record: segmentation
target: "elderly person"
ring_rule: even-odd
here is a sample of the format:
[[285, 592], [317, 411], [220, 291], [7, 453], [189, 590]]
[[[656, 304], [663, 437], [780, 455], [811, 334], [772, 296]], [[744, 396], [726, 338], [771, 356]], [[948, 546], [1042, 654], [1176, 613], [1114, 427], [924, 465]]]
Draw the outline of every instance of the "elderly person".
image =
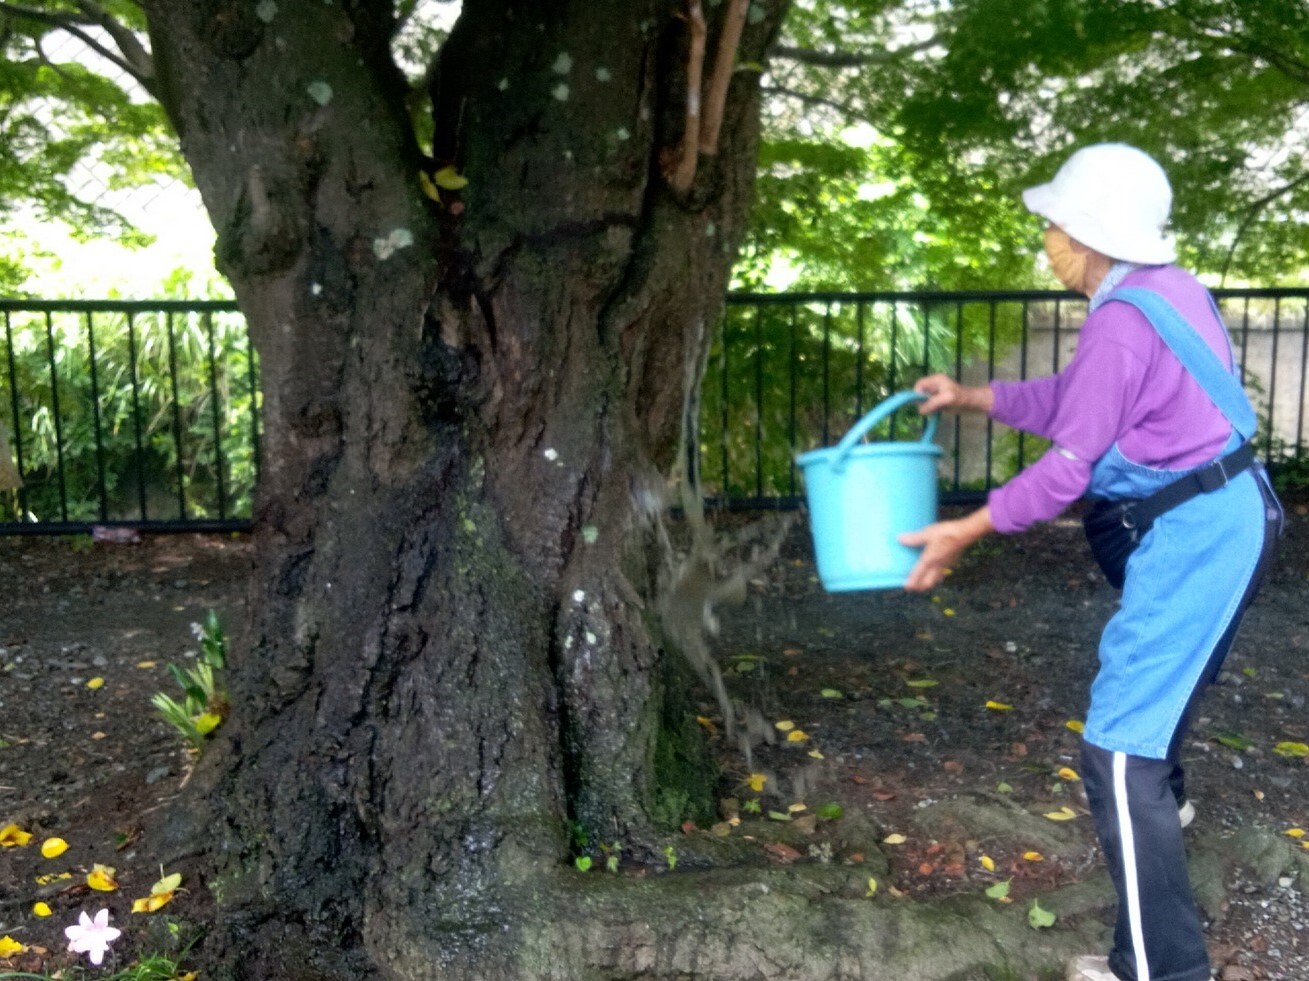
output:
[[[1174, 265], [1175, 247], [1165, 232], [1172, 192], [1162, 168], [1142, 151], [1122, 144], [1098, 144], [1074, 153], [1050, 182], [1024, 192], [1026, 207], [1049, 222], [1044, 240], [1052, 270], [1066, 286], [1091, 298], [1075, 355], [1065, 369], [1052, 377], [969, 388], [942, 374], [922, 378], [914, 388], [927, 396], [920, 411], [972, 410], [1051, 440], [1054, 446], [1035, 463], [990, 495], [986, 506], [960, 519], [938, 522], [900, 539], [923, 549], [905, 587], [917, 591], [934, 588], [968, 545], [993, 530], [1008, 535], [1055, 516], [1084, 494], [1103, 503], [1127, 556], [1124, 570], [1107, 569], [1110, 580], [1123, 589], [1121, 605], [1103, 631], [1083, 742], [1082, 775], [1095, 825], [1120, 903], [1109, 957], [1081, 957], [1069, 966], [1068, 981], [1209, 981], [1211, 973], [1201, 924], [1188, 879], [1182, 831], [1195, 812], [1184, 794], [1179, 749], [1195, 702], [1216, 676], [1270, 561], [1282, 511], [1249, 446], [1256, 417], [1234, 377], [1230, 341], [1209, 293], [1192, 275]], [[1112, 510], [1144, 498], [1134, 511]]]

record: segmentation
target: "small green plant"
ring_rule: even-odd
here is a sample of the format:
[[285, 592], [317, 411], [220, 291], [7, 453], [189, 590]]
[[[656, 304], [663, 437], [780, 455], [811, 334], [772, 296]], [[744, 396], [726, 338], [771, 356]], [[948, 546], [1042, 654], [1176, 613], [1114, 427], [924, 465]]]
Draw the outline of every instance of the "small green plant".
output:
[[193, 624], [192, 629], [201, 645], [195, 665], [183, 669], [169, 662], [168, 669], [183, 691], [181, 702], [162, 691], [152, 696], [152, 704], [164, 719], [178, 731], [193, 749], [200, 751], [205, 739], [224, 721], [229, 709], [228, 695], [221, 676], [226, 667], [226, 639], [216, 614], [211, 609], [203, 624]]
[[678, 860], [678, 856], [675, 847], [669, 843], [663, 850], [663, 854], [666, 860], [670, 872], [675, 870]]

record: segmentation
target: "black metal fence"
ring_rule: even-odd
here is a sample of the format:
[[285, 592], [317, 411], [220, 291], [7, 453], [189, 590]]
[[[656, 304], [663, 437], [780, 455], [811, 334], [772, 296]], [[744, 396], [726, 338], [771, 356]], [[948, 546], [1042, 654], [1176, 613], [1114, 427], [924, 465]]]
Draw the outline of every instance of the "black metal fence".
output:
[[[870, 409], [923, 374], [939, 370], [976, 385], [994, 379], [1020, 379], [1056, 372], [1071, 358], [1088, 303], [1076, 294], [1040, 291], [966, 292], [739, 294], [729, 296], [723, 325], [704, 380], [698, 465], [701, 484], [711, 499], [735, 508], [794, 507], [802, 491], [796, 454], [833, 444]], [[1270, 466], [1287, 480], [1306, 477], [1306, 359], [1309, 354], [1309, 288], [1216, 290], [1244, 381], [1261, 415], [1261, 452]], [[941, 474], [944, 502], [975, 502], [1045, 450], [1045, 442], [983, 419], [964, 416], [942, 419], [936, 439], [945, 449]], [[874, 430], [874, 437], [912, 439], [918, 436], [903, 428], [913, 418], [892, 418]]]
[[0, 533], [64, 533], [119, 526], [157, 530], [236, 530], [249, 526], [252, 493], [258, 478], [260, 406], [256, 358], [249, 344], [244, 321], [231, 302], [0, 301], [3, 329], [0, 369]]
[[[259, 465], [260, 407], [257, 361], [236, 306], [224, 302], [0, 301], [3, 329], [0, 368], [0, 534], [85, 532], [98, 526], [169, 530], [233, 530], [248, 527]], [[1011, 292], [980, 293], [731, 294], [702, 390], [700, 437], [692, 463], [710, 501], [733, 508], [794, 507], [802, 492], [796, 454], [834, 443], [871, 408], [928, 371], [944, 371], [972, 383], [1057, 372], [1071, 356], [1087, 303], [1071, 293]], [[1294, 479], [1309, 477], [1305, 438], [1309, 357], [1309, 289], [1218, 290], [1247, 388], [1261, 413], [1261, 453], [1274, 470]], [[945, 449], [941, 474], [944, 502], [976, 500], [1045, 450], [1042, 442], [983, 419], [943, 418], [936, 439]], [[917, 421], [905, 412], [878, 425], [873, 438], [918, 439]]]

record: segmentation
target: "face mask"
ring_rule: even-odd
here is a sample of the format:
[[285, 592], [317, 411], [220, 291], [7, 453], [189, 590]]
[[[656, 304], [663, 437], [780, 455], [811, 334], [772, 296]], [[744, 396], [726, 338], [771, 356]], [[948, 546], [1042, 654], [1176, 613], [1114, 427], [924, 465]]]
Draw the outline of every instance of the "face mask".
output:
[[1088, 253], [1074, 250], [1069, 236], [1062, 230], [1052, 225], [1045, 230], [1045, 250], [1054, 274], [1066, 288], [1079, 292], [1086, 292], [1084, 288], [1087, 273]]

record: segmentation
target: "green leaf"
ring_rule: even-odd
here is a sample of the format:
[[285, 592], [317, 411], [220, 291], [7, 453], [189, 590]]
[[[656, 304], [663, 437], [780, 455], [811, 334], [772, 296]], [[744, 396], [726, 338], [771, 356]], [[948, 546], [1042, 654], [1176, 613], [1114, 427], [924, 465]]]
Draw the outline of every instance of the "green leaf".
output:
[[986, 896], [993, 899], [998, 900], [1006, 898], [1009, 894], [1012, 880], [1006, 880], [1001, 882], [996, 883], [985, 890]]
[[1281, 742], [1276, 745], [1273, 750], [1277, 755], [1290, 758], [1302, 758], [1309, 757], [1309, 745], [1303, 743], [1293, 742]]
[[1222, 734], [1214, 737], [1214, 741], [1228, 748], [1241, 752], [1247, 751], [1255, 745], [1253, 741], [1239, 734]]
[[832, 699], [840, 699], [844, 697], [842, 692], [840, 690], [829, 688], [824, 688], [820, 693], [822, 697]]
[[1029, 924], [1035, 929], [1047, 928], [1053, 926], [1057, 918], [1055, 914], [1042, 908], [1037, 900], [1033, 900], [1032, 906], [1028, 913]]
[[579, 856], [575, 859], [574, 864], [577, 869], [582, 872], [587, 872], [592, 868], [593, 860], [590, 856], [583, 856]]
[[844, 811], [840, 804], [834, 802], [830, 802], [820, 806], [816, 812], [818, 817], [825, 820], [839, 820], [843, 815]]

